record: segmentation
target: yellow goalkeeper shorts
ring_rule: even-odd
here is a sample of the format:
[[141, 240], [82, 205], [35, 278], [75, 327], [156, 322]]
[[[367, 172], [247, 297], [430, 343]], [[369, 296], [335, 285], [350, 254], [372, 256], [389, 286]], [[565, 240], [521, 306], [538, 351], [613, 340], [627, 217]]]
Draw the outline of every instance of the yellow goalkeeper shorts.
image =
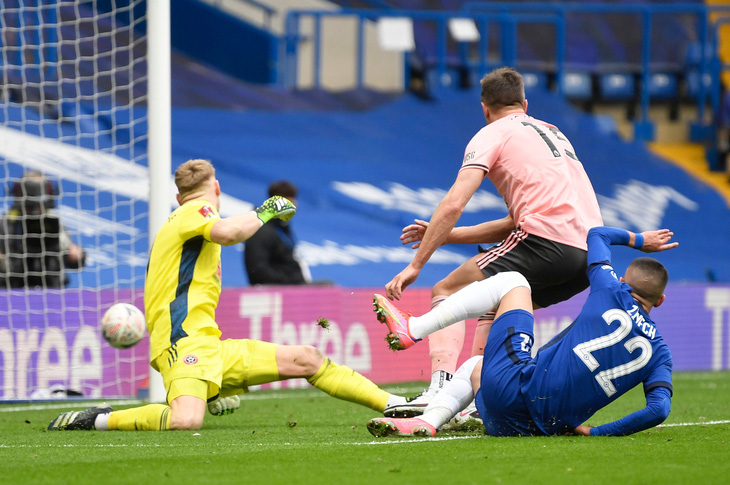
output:
[[[248, 391], [248, 386], [261, 384], [280, 380], [276, 361], [276, 344], [251, 339], [228, 339], [223, 341], [213, 336], [184, 337], [156, 359], [153, 366], [161, 373], [166, 390], [168, 403], [180, 395], [190, 395], [210, 401], [220, 396], [237, 395]], [[196, 379], [208, 382], [207, 396], [201, 396], [201, 387], [180, 381], [173, 387], [172, 382], [179, 379]]]

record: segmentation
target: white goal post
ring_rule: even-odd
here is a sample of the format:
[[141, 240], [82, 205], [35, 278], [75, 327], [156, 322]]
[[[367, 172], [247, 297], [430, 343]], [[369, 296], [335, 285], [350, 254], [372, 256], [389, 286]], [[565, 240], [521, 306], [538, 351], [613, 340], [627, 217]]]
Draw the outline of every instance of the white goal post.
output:
[[159, 379], [150, 381], [148, 339], [128, 350], [116, 350], [104, 342], [99, 331], [100, 316], [113, 302], [130, 302], [143, 309], [142, 295], [150, 234], [154, 234], [170, 212], [170, 91], [169, 0], [4, 0], [0, 16], [0, 161], [0, 355], [0, 401], [58, 398], [80, 394], [89, 398], [135, 397], [150, 388], [150, 400], [163, 401]]

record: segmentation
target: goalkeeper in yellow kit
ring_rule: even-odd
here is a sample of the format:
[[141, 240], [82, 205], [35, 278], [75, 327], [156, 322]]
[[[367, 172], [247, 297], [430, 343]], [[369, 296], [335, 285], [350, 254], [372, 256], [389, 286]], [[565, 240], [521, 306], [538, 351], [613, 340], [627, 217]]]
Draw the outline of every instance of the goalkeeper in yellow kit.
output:
[[174, 172], [180, 207], [172, 213], [155, 238], [150, 255], [145, 284], [145, 309], [151, 345], [151, 365], [162, 374], [169, 405], [154, 404], [118, 411], [106, 405], [95, 406], [84, 411], [63, 413], [50, 423], [48, 430], [169, 430], [197, 430], [203, 425], [206, 408], [215, 415], [232, 413], [239, 405], [238, 395], [247, 391], [249, 386], [292, 378], [305, 378], [314, 386], [335, 397], [357, 403], [381, 412], [392, 406], [405, 404], [405, 398], [385, 392], [363, 376], [344, 366], [337, 365], [311, 345], [281, 345], [249, 339], [220, 339], [221, 333], [215, 321], [215, 312], [221, 291], [220, 266], [221, 245], [232, 245], [245, 241], [272, 217], [287, 220], [294, 216], [296, 208], [286, 197], [271, 197], [255, 210], [245, 214], [222, 218], [218, 214], [221, 190], [210, 161], [196, 159], [184, 163]]

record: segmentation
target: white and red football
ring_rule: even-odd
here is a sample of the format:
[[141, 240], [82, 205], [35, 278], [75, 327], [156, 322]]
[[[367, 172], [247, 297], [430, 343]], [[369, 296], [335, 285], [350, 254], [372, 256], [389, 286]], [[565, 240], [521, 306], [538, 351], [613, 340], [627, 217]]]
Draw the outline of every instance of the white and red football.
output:
[[136, 306], [126, 303], [116, 303], [109, 308], [105, 313], [101, 322], [101, 329], [103, 337], [111, 346], [120, 349], [124, 349], [129, 348], [135, 345], [144, 337], [146, 329], [146, 322], [143, 314]]

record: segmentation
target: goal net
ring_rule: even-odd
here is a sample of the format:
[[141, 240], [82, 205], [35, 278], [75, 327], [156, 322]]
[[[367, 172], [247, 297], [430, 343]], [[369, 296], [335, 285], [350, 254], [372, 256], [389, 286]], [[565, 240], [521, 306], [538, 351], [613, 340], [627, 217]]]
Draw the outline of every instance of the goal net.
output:
[[0, 401], [57, 398], [80, 395], [91, 398], [134, 396], [147, 386], [149, 349], [147, 338], [131, 349], [115, 350], [102, 339], [99, 326], [102, 313], [114, 302], [128, 302], [142, 308], [142, 292], [148, 244], [147, 231], [148, 215], [146, 38], [144, 31], [144, 3], [140, 0], [2, 0], [0, 14], [0, 66], [2, 73], [0, 88], [0, 213]]

